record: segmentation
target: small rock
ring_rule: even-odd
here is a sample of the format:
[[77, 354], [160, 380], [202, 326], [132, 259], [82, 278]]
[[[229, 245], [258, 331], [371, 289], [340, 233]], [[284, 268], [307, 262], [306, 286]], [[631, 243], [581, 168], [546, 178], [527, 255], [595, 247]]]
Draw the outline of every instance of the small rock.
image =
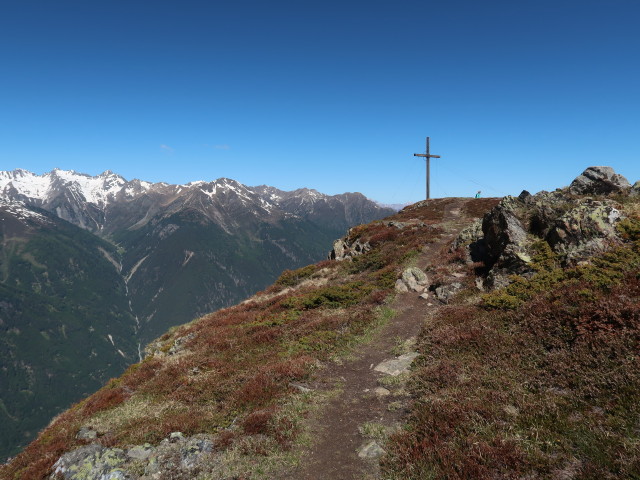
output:
[[400, 293], [406, 293], [408, 292], [408, 288], [406, 284], [400, 279], [399, 278], [396, 282], [395, 286], [395, 290]]
[[185, 438], [182, 432], [173, 432], [169, 435], [168, 439], [170, 443], [176, 443], [181, 440], [185, 440], [183, 439]]
[[391, 392], [387, 389], [383, 387], [377, 387], [374, 389], [374, 393], [375, 393], [377, 397], [384, 397], [389, 396]]
[[96, 439], [97, 437], [97, 432], [91, 428], [89, 427], [82, 427], [76, 436], [77, 439], [91, 441]]
[[292, 382], [288, 384], [290, 385], [289, 386], [303, 393], [308, 393], [312, 391], [312, 389], [304, 385], [299, 383]]
[[422, 293], [419, 297], [425, 300], [428, 300], [429, 298], [429, 294], [425, 292], [426, 293]]
[[402, 274], [402, 281], [407, 285], [409, 289], [418, 292], [422, 292], [427, 284], [428, 286], [428, 277], [423, 271], [416, 267], [410, 267], [405, 270]]
[[194, 467], [202, 455], [213, 451], [213, 443], [207, 439], [190, 438], [185, 448], [181, 448], [182, 466], [189, 469]]
[[512, 405], [508, 405], [503, 408], [503, 410], [504, 412], [509, 415], [513, 417], [517, 416], [519, 413], [519, 409]]
[[130, 458], [140, 460], [145, 460], [152, 455], [155, 449], [149, 444], [147, 443], [141, 446], [140, 445], [132, 447], [127, 451], [127, 456]]
[[436, 297], [443, 303], [448, 304], [450, 299], [462, 288], [462, 284], [455, 281], [454, 283], [437, 287], [435, 290]]
[[372, 441], [362, 447], [358, 452], [358, 457], [364, 459], [374, 459], [378, 458], [386, 453], [384, 449], [375, 441]]
[[375, 367], [374, 370], [383, 373], [393, 376], [397, 376], [403, 373], [408, 372], [410, 366], [414, 359], [420, 355], [416, 352], [412, 352], [400, 356], [394, 359], [389, 360], [382, 362]]

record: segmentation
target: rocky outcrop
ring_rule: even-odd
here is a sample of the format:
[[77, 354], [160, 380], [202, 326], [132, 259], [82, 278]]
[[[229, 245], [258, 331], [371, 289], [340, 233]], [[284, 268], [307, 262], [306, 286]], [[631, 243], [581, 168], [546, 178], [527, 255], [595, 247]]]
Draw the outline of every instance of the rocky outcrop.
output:
[[69, 480], [154, 480], [195, 478], [188, 472], [193, 472], [203, 460], [212, 460], [214, 453], [214, 442], [205, 435], [196, 435], [192, 437], [186, 437], [180, 432], [173, 432], [157, 446], [147, 444], [130, 447], [126, 452], [122, 449], [105, 447], [96, 442], [76, 449], [61, 456], [54, 465], [50, 480], [62, 479]]
[[628, 189], [631, 186], [627, 179], [621, 175], [615, 173], [612, 167], [605, 166], [594, 166], [586, 169], [581, 175], [574, 179], [569, 188], [570, 193], [579, 195], [592, 194], [598, 195], [621, 192]]
[[[482, 261], [488, 271], [483, 286], [496, 289], [509, 283], [511, 275], [531, 276], [535, 273], [534, 258], [542, 242], [546, 242], [562, 264], [567, 265], [577, 264], [621, 241], [615, 226], [622, 218], [620, 206], [614, 199], [605, 197], [611, 192], [626, 195], [635, 195], [640, 186], [638, 181], [632, 188], [625, 178], [617, 174], [609, 167], [590, 167], [572, 182], [571, 186], [551, 192], [540, 192], [534, 196], [524, 190], [518, 197], [507, 196], [483, 218], [480, 231], [476, 223], [462, 231], [451, 248], [466, 248], [469, 261]], [[604, 196], [596, 200], [589, 195]]]
[[333, 248], [327, 258], [331, 260], [341, 261], [355, 257], [371, 250], [371, 245], [367, 242], [362, 243], [359, 239], [352, 242], [348, 242], [348, 237], [336, 240], [333, 245]]
[[636, 196], [640, 195], [640, 181], [638, 181], [631, 187], [630, 194], [632, 196]]
[[53, 466], [53, 474], [51, 480], [62, 478], [66, 480], [128, 480], [132, 478], [120, 467], [126, 462], [126, 457], [125, 453], [122, 449], [114, 448], [106, 448], [96, 442], [79, 448], [63, 455]]

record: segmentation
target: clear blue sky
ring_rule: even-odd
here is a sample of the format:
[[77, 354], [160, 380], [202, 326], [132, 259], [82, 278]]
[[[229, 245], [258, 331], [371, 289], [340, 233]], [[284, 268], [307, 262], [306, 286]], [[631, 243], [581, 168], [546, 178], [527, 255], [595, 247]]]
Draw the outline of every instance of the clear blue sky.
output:
[[543, 0], [337, 1], [55, 0], [0, 0], [0, 170], [24, 168], [41, 174], [56, 167], [94, 174], [110, 169], [128, 178], [175, 183], [229, 177], [249, 185], [269, 184], [284, 189], [310, 187], [331, 194], [357, 190], [381, 202], [400, 203], [423, 199], [425, 166], [413, 153], [424, 151], [424, 137], [430, 135], [432, 152], [443, 157], [432, 161], [432, 196], [472, 196], [479, 188], [486, 197], [565, 186], [588, 165], [610, 165], [633, 182], [640, 179], [640, 2], [636, 0]]

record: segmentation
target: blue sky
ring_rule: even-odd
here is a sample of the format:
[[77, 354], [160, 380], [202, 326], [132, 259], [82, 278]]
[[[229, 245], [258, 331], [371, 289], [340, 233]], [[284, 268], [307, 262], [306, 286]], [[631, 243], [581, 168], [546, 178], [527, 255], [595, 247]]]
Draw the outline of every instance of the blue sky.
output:
[[443, 157], [432, 161], [432, 197], [472, 195], [480, 189], [485, 197], [563, 187], [589, 165], [610, 165], [633, 182], [640, 179], [640, 3], [636, 0], [580, 0], [314, 1], [6, 0], [0, 1], [0, 170], [23, 168], [42, 174], [56, 167], [94, 174], [110, 169], [128, 178], [175, 183], [230, 177], [248, 185], [268, 184], [287, 190], [305, 186], [332, 194], [355, 190], [384, 203], [414, 202], [424, 197], [425, 164], [412, 153], [423, 152], [425, 135], [431, 137], [431, 152]]

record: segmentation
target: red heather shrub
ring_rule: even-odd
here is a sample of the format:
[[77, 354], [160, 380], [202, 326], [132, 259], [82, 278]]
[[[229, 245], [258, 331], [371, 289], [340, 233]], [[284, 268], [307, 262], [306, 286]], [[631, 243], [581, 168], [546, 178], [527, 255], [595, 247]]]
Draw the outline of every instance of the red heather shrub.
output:
[[241, 425], [245, 433], [250, 435], [261, 434], [268, 434], [270, 430], [270, 424], [276, 411], [275, 407], [271, 407], [255, 411], [254, 411], [242, 420]]
[[236, 393], [236, 402], [241, 405], [251, 405], [255, 407], [263, 406], [268, 404], [275, 398], [281, 395], [288, 390], [288, 383], [294, 380], [300, 379], [307, 375], [311, 361], [311, 357], [304, 356], [297, 358], [283, 361], [267, 365], [260, 367], [255, 375], [246, 381], [243, 385]]
[[82, 405], [82, 414], [85, 416], [90, 416], [97, 412], [112, 408], [120, 404], [130, 396], [122, 387], [112, 387], [108, 385], [97, 392], [86, 400]]
[[372, 232], [369, 232], [370, 235], [369, 240], [370, 245], [373, 247], [377, 246], [383, 243], [390, 242], [394, 241], [399, 235], [399, 230], [395, 227], [384, 227], [377, 229]]

